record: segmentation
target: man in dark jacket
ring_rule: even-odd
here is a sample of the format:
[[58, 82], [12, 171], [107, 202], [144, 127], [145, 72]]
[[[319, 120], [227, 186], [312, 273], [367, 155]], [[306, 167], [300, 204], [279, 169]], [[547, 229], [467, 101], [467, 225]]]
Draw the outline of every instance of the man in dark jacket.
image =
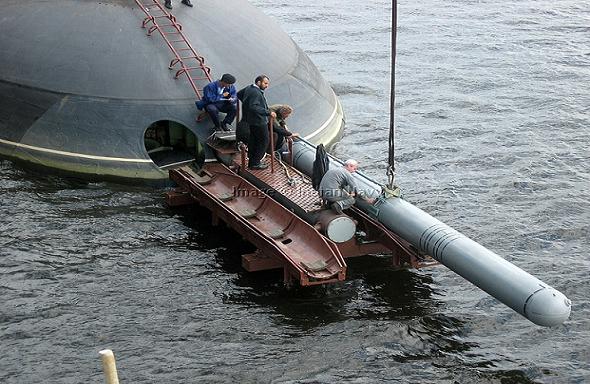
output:
[[269, 141], [268, 120], [269, 116], [276, 117], [276, 113], [270, 110], [263, 92], [268, 87], [270, 82], [268, 76], [264, 75], [259, 75], [252, 84], [244, 88], [238, 92], [238, 97], [242, 102], [242, 107], [243, 119], [248, 123], [250, 130], [248, 141], [248, 155], [249, 159], [248, 166], [251, 169], [264, 169], [269, 167], [261, 161], [264, 156]]
[[[237, 109], [237, 93], [234, 84], [236, 80], [234, 76], [230, 74], [223, 74], [220, 80], [213, 81], [205, 86], [203, 90], [203, 98], [195, 103], [200, 110], [204, 108], [210, 117], [214, 125], [215, 130], [229, 131], [231, 129], [227, 126], [232, 123], [236, 115]], [[219, 116], [219, 112], [227, 113], [224, 120], [220, 123]]]

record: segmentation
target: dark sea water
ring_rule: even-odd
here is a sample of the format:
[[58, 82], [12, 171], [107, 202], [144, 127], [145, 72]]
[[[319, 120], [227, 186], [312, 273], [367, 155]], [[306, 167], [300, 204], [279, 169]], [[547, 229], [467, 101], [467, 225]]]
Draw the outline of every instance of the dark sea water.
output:
[[[566, 294], [573, 301], [572, 316], [562, 327], [539, 328], [444, 267], [415, 271], [392, 271], [386, 259], [374, 255], [349, 261], [349, 280], [329, 287], [285, 290], [279, 272], [248, 274], [241, 269], [239, 255], [251, 249], [225, 227], [210, 227], [208, 214], [201, 210], [172, 210], [163, 205], [162, 191], [105, 183], [89, 184], [28, 171], [6, 161], [0, 161], [0, 383], [103, 383], [98, 351], [106, 347], [115, 350], [121, 383], [590, 383], [590, 149], [590, 1], [440, 1], [425, 0], [399, 3], [396, 115], [397, 127], [397, 181], [408, 200]], [[390, 6], [388, 1], [283, 1], [257, 0], [252, 2], [277, 20], [313, 60], [341, 98], [347, 118], [346, 134], [332, 152], [339, 156], [357, 158], [366, 174], [385, 182], [388, 124]]]

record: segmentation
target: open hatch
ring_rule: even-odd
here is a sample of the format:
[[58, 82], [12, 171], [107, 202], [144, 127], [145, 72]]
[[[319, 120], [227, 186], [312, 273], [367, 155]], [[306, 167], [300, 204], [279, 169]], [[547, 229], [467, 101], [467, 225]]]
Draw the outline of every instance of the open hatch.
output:
[[195, 160], [203, 152], [201, 145], [193, 132], [183, 125], [177, 122], [168, 120], [160, 120], [151, 124], [146, 130], [144, 134], [144, 144], [147, 152], [152, 160], [159, 168], [164, 169], [175, 168], [189, 163]]

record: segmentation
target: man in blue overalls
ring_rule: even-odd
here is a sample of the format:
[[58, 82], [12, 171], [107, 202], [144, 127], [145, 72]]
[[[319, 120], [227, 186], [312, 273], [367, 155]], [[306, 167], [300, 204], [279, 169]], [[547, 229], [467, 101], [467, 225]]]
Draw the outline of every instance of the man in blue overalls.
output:
[[[205, 109], [214, 125], [215, 130], [229, 131], [231, 129], [228, 127], [233, 121], [237, 112], [237, 91], [233, 84], [237, 81], [234, 76], [230, 74], [224, 74], [220, 80], [213, 81], [204, 87], [202, 99], [196, 102], [198, 110]], [[219, 117], [219, 112], [227, 113], [224, 120], [220, 122]]]

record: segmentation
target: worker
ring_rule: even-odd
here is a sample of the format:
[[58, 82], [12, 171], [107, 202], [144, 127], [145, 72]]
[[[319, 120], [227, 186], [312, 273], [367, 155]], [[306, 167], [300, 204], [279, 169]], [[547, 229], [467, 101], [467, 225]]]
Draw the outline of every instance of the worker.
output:
[[[294, 133], [289, 130], [285, 120], [293, 113], [293, 109], [290, 105], [284, 104], [277, 104], [269, 106], [269, 109], [275, 113], [276, 117], [273, 121], [273, 139], [275, 147], [274, 150], [279, 151], [285, 142], [286, 137], [298, 137], [298, 133]], [[271, 154], [270, 145], [266, 152]]]
[[347, 159], [342, 167], [333, 168], [326, 171], [322, 178], [318, 189], [320, 196], [330, 207], [336, 214], [343, 214], [343, 210], [350, 208], [355, 204], [355, 197], [359, 197], [363, 198], [372, 204], [375, 200], [372, 198], [364, 198], [363, 194], [358, 192], [356, 183], [352, 175], [358, 168], [358, 162], [353, 159]]
[[[231, 130], [228, 126], [232, 124], [237, 112], [237, 92], [234, 85], [236, 79], [233, 75], [225, 73], [221, 78], [206, 85], [203, 89], [203, 98], [195, 103], [199, 110], [205, 109], [214, 125], [215, 131], [227, 131]], [[225, 118], [220, 123], [219, 112], [222, 112], [226, 114]]]

